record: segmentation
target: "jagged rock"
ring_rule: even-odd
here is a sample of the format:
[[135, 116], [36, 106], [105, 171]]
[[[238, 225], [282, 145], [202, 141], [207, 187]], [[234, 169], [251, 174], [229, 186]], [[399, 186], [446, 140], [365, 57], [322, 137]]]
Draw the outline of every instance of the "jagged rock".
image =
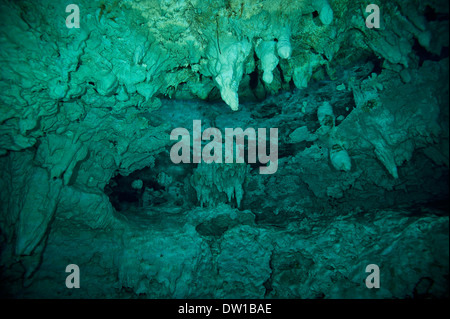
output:
[[[80, 0], [80, 29], [65, 26], [65, 1], [3, 1], [0, 6], [0, 296], [23, 298], [448, 298], [448, 191], [449, 142], [448, 55], [448, 1], [380, 1], [380, 29], [366, 27], [366, 12], [362, 3], [340, 0], [279, 1], [275, 0], [186, 1], [164, 0], [118, 1]], [[227, 128], [277, 128], [277, 170], [272, 174], [260, 174], [266, 154], [257, 154], [257, 162], [248, 160], [248, 140], [243, 150], [247, 155], [244, 163], [172, 162], [170, 132], [176, 128], [191, 129], [194, 119], [223, 132]], [[69, 289], [64, 284], [66, 265], [78, 264], [82, 275], [80, 289]], [[367, 289], [365, 267], [370, 264], [380, 265], [382, 280], [380, 289]]]

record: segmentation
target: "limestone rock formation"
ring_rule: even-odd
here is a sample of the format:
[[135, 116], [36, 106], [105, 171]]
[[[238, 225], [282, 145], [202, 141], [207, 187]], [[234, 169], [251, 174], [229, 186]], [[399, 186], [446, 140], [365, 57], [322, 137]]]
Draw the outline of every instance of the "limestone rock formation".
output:
[[[380, 28], [367, 28], [366, 2], [341, 0], [208, 0], [79, 1], [79, 28], [66, 25], [68, 1], [0, 1], [0, 297], [22, 298], [443, 298], [448, 297], [449, 248], [448, 179], [449, 157], [449, 63], [448, 52], [449, 4], [442, 0], [379, 0]], [[176, 164], [170, 159], [172, 129], [183, 128], [192, 133], [194, 120], [223, 132], [228, 128], [278, 129], [276, 173], [260, 175], [261, 161], [269, 152], [269, 141], [261, 138], [266, 154], [256, 153], [256, 161], [249, 161], [249, 138], [245, 138], [245, 163], [210, 163], [190, 161]], [[366, 265], [379, 264], [383, 278], [380, 289], [368, 289], [364, 284]], [[69, 290], [64, 283], [66, 265], [77, 264], [82, 271], [81, 288]], [[195, 140], [203, 146], [211, 141], [200, 136]]]

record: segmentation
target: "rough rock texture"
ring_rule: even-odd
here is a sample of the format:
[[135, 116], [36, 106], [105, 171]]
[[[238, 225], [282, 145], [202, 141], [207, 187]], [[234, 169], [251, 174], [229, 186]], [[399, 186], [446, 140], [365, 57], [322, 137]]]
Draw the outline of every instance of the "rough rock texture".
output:
[[[258, 1], [252, 0], [203, 1], [198, 0], [80, 1], [80, 28], [65, 27], [67, 1], [23, 1], [0, 2], [0, 295], [9, 297], [96, 298], [381, 298], [448, 297], [449, 219], [448, 215], [449, 119], [448, 1], [381, 1], [381, 29], [366, 28], [366, 2], [339, 0]], [[193, 120], [201, 120], [203, 128], [278, 128], [278, 172], [259, 175], [259, 163], [175, 164], [170, 161], [170, 132], [177, 126], [192, 131]], [[367, 264], [380, 265], [381, 289], [367, 289], [364, 283]], [[77, 264], [81, 271], [81, 289], [68, 289], [65, 285], [67, 264]]]

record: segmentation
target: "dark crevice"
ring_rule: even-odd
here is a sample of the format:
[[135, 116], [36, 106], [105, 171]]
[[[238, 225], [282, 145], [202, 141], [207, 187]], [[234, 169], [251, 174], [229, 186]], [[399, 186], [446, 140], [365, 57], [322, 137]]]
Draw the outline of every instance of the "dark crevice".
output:
[[274, 270], [273, 263], [273, 253], [272, 251], [269, 262], [269, 266], [271, 270], [271, 272], [269, 277], [263, 284], [265, 288], [265, 291], [264, 298], [267, 298], [269, 295], [273, 290], [273, 285], [272, 287], [273, 279], [273, 274]]
[[419, 67], [421, 67], [425, 61], [429, 60], [430, 61], [439, 61], [448, 57], [449, 55], [449, 47], [442, 47], [441, 51], [439, 55], [428, 51], [426, 48], [421, 45], [417, 39], [414, 39], [414, 44], [412, 48], [413, 50], [419, 58]]
[[277, 68], [278, 70], [280, 75], [281, 83], [285, 83], [285, 80], [283, 72], [281, 67], [279, 63], [277, 64]]
[[374, 65], [372, 72], [372, 73], [376, 73], [377, 75], [381, 74], [383, 67], [382, 67], [384, 60], [385, 59], [381, 59], [377, 57], [373, 59], [371, 59], [371, 60]]
[[[125, 211], [131, 207], [138, 208], [142, 206], [143, 202], [143, 194], [145, 189], [147, 188], [155, 192], [161, 191], [165, 189], [165, 187], [161, 185], [156, 181], [156, 177], [154, 177], [148, 173], [149, 168], [144, 168], [144, 169], [136, 171], [128, 176], [124, 176], [119, 174], [110, 180], [108, 184], [105, 188], [105, 193], [107, 194], [112, 205], [117, 211]], [[136, 189], [131, 186], [134, 180], [140, 180], [144, 183], [141, 189]], [[159, 201], [151, 204], [158, 205], [163, 203]]]
[[[258, 69], [259, 68], [255, 67], [254, 71], [249, 74], [250, 77], [249, 88], [253, 91], [257, 89], [259, 82], [259, 74]], [[255, 62], [255, 65], [257, 65], [257, 61], [259, 60], [256, 54], [254, 51], [253, 58]]]
[[424, 17], [425, 17], [427, 21], [431, 22], [436, 21], [448, 21], [449, 19], [449, 14], [447, 13], [439, 13], [433, 8], [431, 6], [427, 5], [425, 8], [424, 13]]
[[254, 69], [256, 70], [249, 74], [250, 78], [250, 80], [249, 85], [251, 90], [255, 90], [257, 88], [259, 81], [259, 74], [257, 69], [256, 68]]
[[292, 93], [296, 88], [295, 84], [292, 77], [291, 80], [289, 82], [289, 89]]

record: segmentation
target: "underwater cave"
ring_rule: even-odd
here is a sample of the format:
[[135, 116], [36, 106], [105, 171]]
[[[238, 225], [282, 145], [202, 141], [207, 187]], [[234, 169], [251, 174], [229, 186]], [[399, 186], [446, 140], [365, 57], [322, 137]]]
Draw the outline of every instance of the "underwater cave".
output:
[[[79, 1], [67, 11], [68, 1], [0, 1], [0, 298], [33, 299], [37, 298], [262, 299], [396, 299], [449, 297], [449, 2], [436, 0], [379, 1], [380, 15], [370, 17], [362, 2], [341, 0], [243, 1], [153, 0]], [[382, 286], [368, 289], [366, 267], [379, 265]], [[66, 283], [67, 265], [78, 265], [82, 278], [79, 286]], [[369, 28], [366, 19], [380, 19], [380, 27]]]

